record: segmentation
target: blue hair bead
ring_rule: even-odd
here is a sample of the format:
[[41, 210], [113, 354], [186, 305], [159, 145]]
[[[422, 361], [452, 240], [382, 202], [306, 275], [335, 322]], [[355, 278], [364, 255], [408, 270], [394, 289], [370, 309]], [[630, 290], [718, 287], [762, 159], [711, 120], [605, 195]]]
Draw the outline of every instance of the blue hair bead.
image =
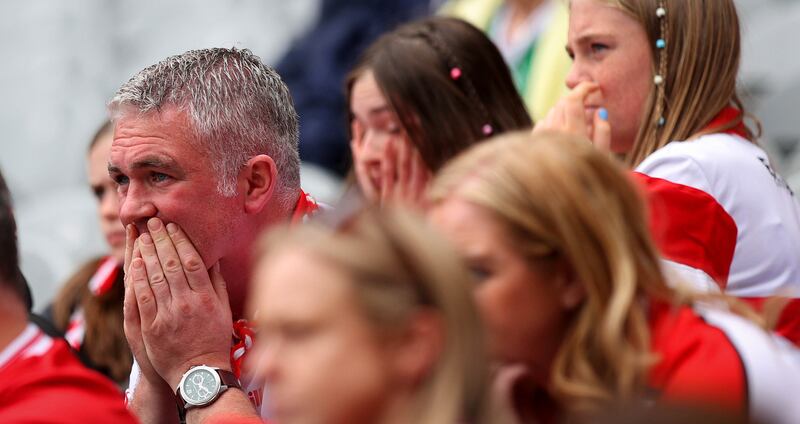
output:
[[666, 43], [664, 39], [658, 39], [656, 42], [656, 47], [659, 49], [663, 49], [666, 47]]

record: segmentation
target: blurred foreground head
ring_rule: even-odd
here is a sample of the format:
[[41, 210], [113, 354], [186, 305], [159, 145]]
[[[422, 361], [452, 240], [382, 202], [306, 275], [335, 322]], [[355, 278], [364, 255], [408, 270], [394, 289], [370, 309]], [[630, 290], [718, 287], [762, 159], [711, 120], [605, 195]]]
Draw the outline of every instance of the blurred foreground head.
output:
[[271, 233], [261, 246], [254, 278], [256, 297], [250, 308], [256, 311], [260, 345], [255, 355], [257, 371], [265, 380], [268, 389], [271, 413], [280, 423], [311, 422], [341, 423], [364, 422], [404, 422], [429, 423], [476, 422], [482, 414], [484, 391], [487, 386], [479, 321], [469, 291], [470, 277], [457, 256], [418, 219], [400, 210], [363, 211], [335, 229], [311, 225]]

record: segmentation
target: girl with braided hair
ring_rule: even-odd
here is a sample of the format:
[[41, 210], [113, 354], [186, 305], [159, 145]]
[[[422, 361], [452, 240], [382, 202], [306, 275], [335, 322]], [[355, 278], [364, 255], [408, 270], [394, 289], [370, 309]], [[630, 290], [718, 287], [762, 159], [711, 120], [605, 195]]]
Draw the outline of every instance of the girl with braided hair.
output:
[[630, 167], [649, 195], [652, 233], [669, 267], [681, 278], [705, 290], [719, 290], [744, 299], [759, 307], [771, 296], [787, 297], [788, 305], [777, 318], [777, 330], [797, 343], [800, 339], [800, 203], [790, 187], [775, 170], [766, 152], [758, 145], [759, 124], [748, 126], [744, 119], [749, 116], [736, 90], [741, 48], [740, 27], [734, 0], [571, 0], [567, 49], [574, 61], [566, 82], [571, 91], [536, 128], [555, 129], [586, 135], [621, 158]]

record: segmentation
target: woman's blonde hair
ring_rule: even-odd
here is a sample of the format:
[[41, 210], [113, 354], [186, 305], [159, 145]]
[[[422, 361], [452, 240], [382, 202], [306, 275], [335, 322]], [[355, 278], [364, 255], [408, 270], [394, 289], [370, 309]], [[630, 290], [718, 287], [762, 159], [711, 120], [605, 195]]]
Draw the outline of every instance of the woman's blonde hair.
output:
[[416, 313], [427, 311], [434, 312], [442, 322], [445, 336], [441, 354], [417, 393], [414, 423], [431, 423], [480, 422], [486, 413], [487, 369], [480, 321], [469, 291], [471, 280], [469, 273], [449, 246], [433, 234], [423, 222], [408, 212], [390, 209], [377, 210], [367, 209], [355, 215], [337, 229], [311, 224], [271, 232], [262, 242], [258, 255], [260, 259], [286, 249], [299, 248], [340, 268], [349, 275], [360, 306], [380, 337], [391, 337], [407, 326]]
[[643, 297], [667, 299], [673, 296], [664, 281], [658, 256], [650, 238], [642, 203], [622, 166], [594, 149], [588, 141], [563, 134], [546, 133], [535, 136], [520, 133], [503, 136], [472, 149], [446, 166], [435, 180], [429, 193], [433, 204], [454, 196], [486, 209], [504, 226], [522, 253], [536, 263], [556, 260], [565, 262], [573, 277], [584, 285], [586, 293], [583, 303], [573, 312], [572, 321], [552, 367], [550, 391], [563, 406], [576, 413], [589, 412], [612, 400], [629, 399], [641, 393], [648, 369], [654, 359], [650, 353], [648, 319]]
[[[704, 134], [728, 130], [739, 124], [741, 119], [718, 128], [706, 128], [720, 111], [727, 106], [734, 106], [743, 112], [742, 117], [746, 116], [746, 110], [737, 93], [736, 82], [740, 63], [741, 49], [740, 26], [734, 0], [600, 0], [617, 7], [637, 21], [644, 27], [652, 50], [654, 63], [650, 64], [653, 74], [665, 72], [663, 97], [655, 87], [651, 92], [642, 115], [642, 120], [633, 149], [627, 154], [626, 161], [631, 167], [635, 167], [651, 154], [671, 141], [691, 139]], [[748, 139], [754, 143], [760, 134], [760, 123], [754, 119], [756, 130], [746, 129]], [[658, 39], [663, 39], [666, 43], [663, 57], [656, 45]], [[655, 12], [662, 3], [666, 11], [666, 16], [660, 19]], [[666, 19], [666, 34], [662, 34], [661, 19]], [[663, 117], [665, 122], [660, 127], [659, 120]]]

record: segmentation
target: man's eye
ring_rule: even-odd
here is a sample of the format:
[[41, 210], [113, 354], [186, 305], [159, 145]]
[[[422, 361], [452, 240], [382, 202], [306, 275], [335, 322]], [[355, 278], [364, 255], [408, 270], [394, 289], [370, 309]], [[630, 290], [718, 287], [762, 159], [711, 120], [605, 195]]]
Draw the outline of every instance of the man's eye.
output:
[[151, 180], [154, 182], [163, 182], [169, 179], [169, 176], [165, 174], [155, 172], [151, 174]]
[[129, 178], [127, 176], [123, 175], [117, 175], [113, 177], [114, 182], [118, 185], [120, 186], [125, 185], [129, 182]]
[[607, 50], [608, 50], [608, 46], [604, 44], [600, 43], [591, 43], [590, 47], [593, 53], [601, 53]]

